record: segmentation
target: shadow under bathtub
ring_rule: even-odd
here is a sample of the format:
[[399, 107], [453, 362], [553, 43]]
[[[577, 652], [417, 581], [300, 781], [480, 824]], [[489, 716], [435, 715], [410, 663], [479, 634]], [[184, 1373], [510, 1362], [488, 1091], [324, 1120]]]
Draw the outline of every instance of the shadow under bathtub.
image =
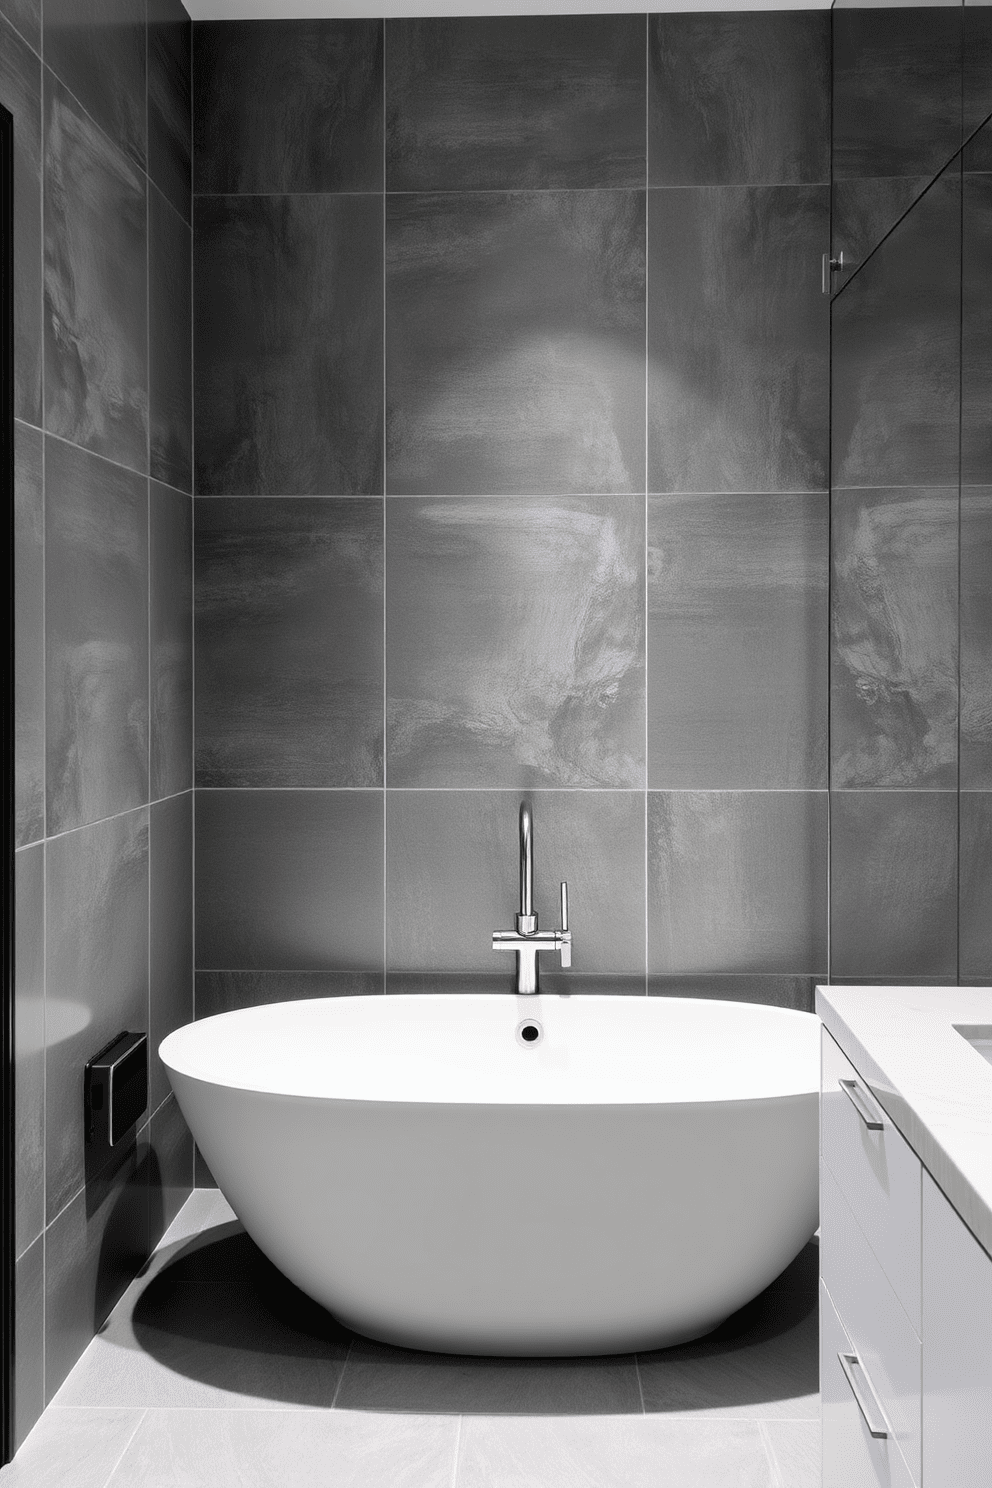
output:
[[819, 1254], [814, 1240], [766, 1291], [704, 1339], [677, 1348], [633, 1355], [557, 1359], [488, 1358], [434, 1354], [381, 1345], [351, 1333], [288, 1282], [261, 1254], [237, 1223], [232, 1222], [209, 1229], [187, 1244], [151, 1278], [138, 1297], [130, 1320], [137, 1345], [170, 1371], [233, 1394], [286, 1404], [420, 1413], [590, 1415], [662, 1412], [804, 1416], [818, 1415], [817, 1279]]

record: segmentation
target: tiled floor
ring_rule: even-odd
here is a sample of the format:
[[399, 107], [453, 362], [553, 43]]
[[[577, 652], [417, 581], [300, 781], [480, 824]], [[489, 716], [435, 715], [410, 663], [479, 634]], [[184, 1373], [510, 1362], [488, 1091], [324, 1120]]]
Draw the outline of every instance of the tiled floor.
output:
[[655, 1354], [572, 1360], [502, 1360], [436, 1356], [386, 1347], [344, 1332], [278, 1276], [248, 1240], [219, 1193], [199, 1189], [173, 1224], [145, 1273], [129, 1290], [10, 1466], [0, 1472], [0, 1488], [339, 1488], [819, 1488], [819, 1403], [817, 1389], [816, 1250], [813, 1244], [767, 1292], [706, 1340]]

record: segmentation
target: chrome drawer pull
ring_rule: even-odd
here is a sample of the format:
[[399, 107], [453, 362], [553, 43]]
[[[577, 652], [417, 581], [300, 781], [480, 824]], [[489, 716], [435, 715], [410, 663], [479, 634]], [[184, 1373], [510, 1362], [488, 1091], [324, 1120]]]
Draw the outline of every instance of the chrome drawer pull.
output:
[[843, 1079], [838, 1082], [841, 1088], [854, 1106], [868, 1130], [884, 1130], [884, 1121], [880, 1119], [876, 1109], [869, 1101], [856, 1081]]
[[[840, 1352], [837, 1357], [870, 1434], [874, 1438], [887, 1438], [889, 1434], [888, 1424], [879, 1405], [869, 1378], [857, 1355]], [[870, 1396], [870, 1404], [860, 1388], [853, 1372], [855, 1367], [860, 1369], [865, 1381], [867, 1395]]]

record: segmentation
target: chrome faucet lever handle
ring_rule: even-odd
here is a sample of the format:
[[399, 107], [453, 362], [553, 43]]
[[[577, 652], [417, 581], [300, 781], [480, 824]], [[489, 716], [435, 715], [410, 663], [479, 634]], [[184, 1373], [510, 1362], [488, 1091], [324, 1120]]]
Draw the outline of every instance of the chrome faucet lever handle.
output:
[[566, 881], [562, 881], [560, 889], [561, 901], [561, 929], [564, 933], [568, 931], [568, 887]]
[[561, 966], [567, 968], [571, 966], [571, 934], [568, 927], [568, 887], [566, 881], [562, 881], [560, 890], [561, 896], [561, 928], [557, 939]]

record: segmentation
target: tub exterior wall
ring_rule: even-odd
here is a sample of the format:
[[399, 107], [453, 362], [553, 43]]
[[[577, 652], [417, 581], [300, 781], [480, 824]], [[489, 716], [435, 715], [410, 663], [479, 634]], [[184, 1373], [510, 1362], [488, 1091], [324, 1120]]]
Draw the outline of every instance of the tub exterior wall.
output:
[[111, 9], [61, 0], [24, 2], [0, 5], [0, 100], [15, 117], [17, 739], [16, 744], [16, 1328], [15, 1443], [20, 1443], [188, 1193], [193, 1179], [192, 1141], [155, 1060], [149, 1106], [136, 1137], [109, 1167], [93, 1171], [82, 1144], [82, 1064], [124, 1026], [157, 1036], [189, 1018], [192, 1009], [191, 248], [189, 177], [189, 20], [176, 1], [117, 0]]

